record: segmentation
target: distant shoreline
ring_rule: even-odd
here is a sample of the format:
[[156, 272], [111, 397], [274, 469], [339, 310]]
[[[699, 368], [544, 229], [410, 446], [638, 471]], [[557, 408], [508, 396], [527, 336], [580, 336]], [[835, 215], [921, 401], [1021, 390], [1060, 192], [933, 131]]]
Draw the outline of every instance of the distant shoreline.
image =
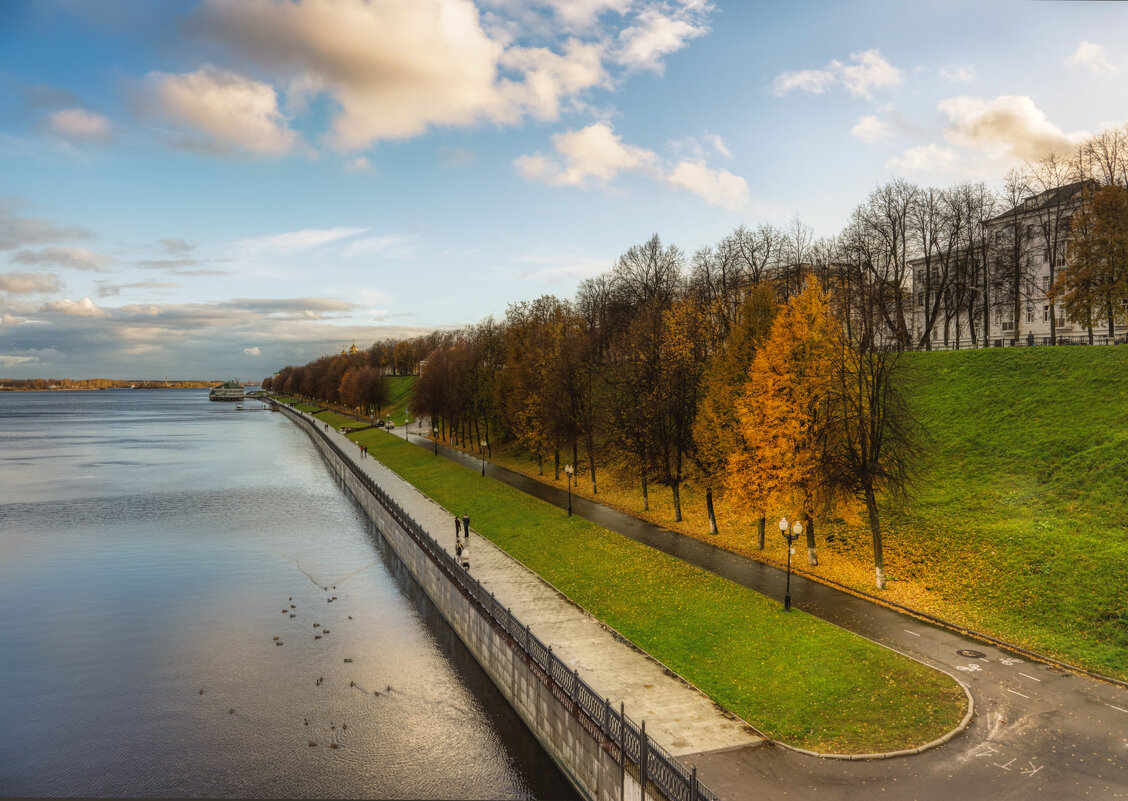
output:
[[[82, 391], [146, 389], [207, 389], [221, 385], [223, 381], [182, 381], [166, 383], [162, 381], [118, 381], [103, 383], [81, 383], [51, 384], [46, 386], [20, 382], [9, 383], [0, 381], [0, 392]], [[259, 386], [255, 384], [247, 386]]]

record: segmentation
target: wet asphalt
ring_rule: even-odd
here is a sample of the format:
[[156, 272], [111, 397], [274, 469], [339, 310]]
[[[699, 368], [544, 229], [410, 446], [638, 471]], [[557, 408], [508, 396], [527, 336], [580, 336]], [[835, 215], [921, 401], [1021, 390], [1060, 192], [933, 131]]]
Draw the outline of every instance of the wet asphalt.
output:
[[[873, 798], [960, 801], [964, 799], [1128, 799], [1128, 689], [1062, 670], [805, 578], [791, 574], [792, 606], [949, 673], [971, 691], [976, 711], [969, 727], [950, 741], [918, 755], [879, 760], [838, 760], [813, 757], [775, 745], [687, 755], [681, 761], [697, 767], [702, 781], [722, 798], [846, 799]], [[785, 572], [583, 498], [572, 495], [572, 513], [773, 598], [784, 598]], [[564, 509], [568, 492], [486, 462], [486, 475]], [[475, 469], [481, 469], [481, 459], [440, 445], [438, 454]], [[432, 451], [432, 440], [412, 434], [409, 440]], [[959, 651], [977, 651], [981, 657], [963, 655]]]

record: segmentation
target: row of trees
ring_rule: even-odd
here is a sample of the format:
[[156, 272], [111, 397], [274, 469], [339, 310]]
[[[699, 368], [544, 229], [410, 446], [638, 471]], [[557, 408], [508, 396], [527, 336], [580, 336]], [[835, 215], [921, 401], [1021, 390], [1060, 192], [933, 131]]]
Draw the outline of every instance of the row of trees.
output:
[[[425, 362], [414, 389], [412, 409], [430, 418], [441, 438], [471, 448], [512, 439], [535, 457], [542, 475], [549, 460], [556, 481], [567, 461], [599, 491], [599, 477], [608, 471], [638, 482], [646, 509], [655, 485], [671, 492], [675, 520], [682, 519], [681, 490], [687, 480], [703, 488], [711, 532], [718, 531], [713, 494], [722, 492], [747, 509], [762, 548], [766, 519], [781, 511], [806, 517], [810, 562], [817, 563], [814, 518], [845, 502], [864, 507], [874, 541], [876, 582], [884, 584], [878, 496], [905, 491], [917, 450], [912, 419], [899, 392], [900, 349], [940, 341], [984, 343], [996, 314], [1020, 321], [1022, 306], [1038, 292], [1072, 310], [1084, 291], [1121, 285], [1125, 259], [1119, 234], [1125, 202], [1125, 130], [1102, 134], [1081, 147], [1077, 159], [1046, 156], [1007, 176], [1000, 193], [971, 182], [933, 190], [895, 179], [878, 187], [856, 208], [842, 233], [819, 239], [797, 219], [785, 227], [739, 228], [690, 256], [656, 236], [625, 251], [605, 274], [583, 281], [572, 301], [550, 296], [511, 305], [503, 318], [398, 343], [379, 343], [367, 352], [326, 358], [279, 372], [274, 385], [281, 391], [351, 404], [369, 385], [362, 371], [388, 368], [387, 354], [402, 350]], [[1060, 267], [1057, 247], [1072, 236], [1075, 259], [1046, 284], [1036, 281], [1027, 238], [1040, 234], [1051, 249], [1050, 270]], [[1027, 203], [1074, 178], [1085, 179], [1080, 212], [1067, 204]], [[1081, 263], [1098, 272], [1085, 278]], [[990, 233], [1010, 227], [1010, 237]]]

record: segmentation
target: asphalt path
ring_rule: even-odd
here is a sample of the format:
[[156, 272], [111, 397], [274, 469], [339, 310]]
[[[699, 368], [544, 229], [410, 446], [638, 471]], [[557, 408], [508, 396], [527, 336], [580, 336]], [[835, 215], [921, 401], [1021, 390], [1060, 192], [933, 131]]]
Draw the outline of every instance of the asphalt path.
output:
[[[845, 761], [811, 757], [776, 745], [688, 755], [680, 760], [697, 767], [703, 781], [723, 798], [851, 799], [876, 798], [957, 801], [964, 799], [1128, 799], [1128, 690], [1030, 659], [811, 580], [791, 574], [792, 606], [954, 675], [969, 689], [975, 701], [975, 715], [968, 729], [947, 743], [918, 755], [882, 760]], [[574, 495], [572, 513], [776, 599], [784, 596], [785, 572]], [[568, 492], [486, 462], [486, 475], [564, 509]], [[481, 469], [481, 459], [438, 445], [438, 454], [475, 469]], [[431, 451], [435, 446], [431, 439], [411, 434], [409, 440]]]

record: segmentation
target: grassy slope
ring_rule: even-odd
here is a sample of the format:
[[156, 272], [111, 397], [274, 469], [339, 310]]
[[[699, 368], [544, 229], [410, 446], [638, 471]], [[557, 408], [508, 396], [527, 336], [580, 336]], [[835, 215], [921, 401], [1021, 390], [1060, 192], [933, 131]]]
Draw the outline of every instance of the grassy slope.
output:
[[1095, 668], [1128, 678], [1128, 348], [1069, 347], [916, 354], [909, 357], [916, 373], [912, 393], [914, 409], [930, 434], [929, 451], [912, 504], [892, 515], [897, 578], [917, 580], [964, 609], [973, 625]]
[[752, 724], [776, 738], [811, 749], [860, 753], [919, 746], [956, 726], [967, 706], [962, 692], [950, 678], [801, 612], [783, 613], [779, 603], [588, 522], [425, 451], [376, 429], [350, 435], [368, 446], [373, 455], [449, 509], [470, 514], [475, 528], [575, 600]]

